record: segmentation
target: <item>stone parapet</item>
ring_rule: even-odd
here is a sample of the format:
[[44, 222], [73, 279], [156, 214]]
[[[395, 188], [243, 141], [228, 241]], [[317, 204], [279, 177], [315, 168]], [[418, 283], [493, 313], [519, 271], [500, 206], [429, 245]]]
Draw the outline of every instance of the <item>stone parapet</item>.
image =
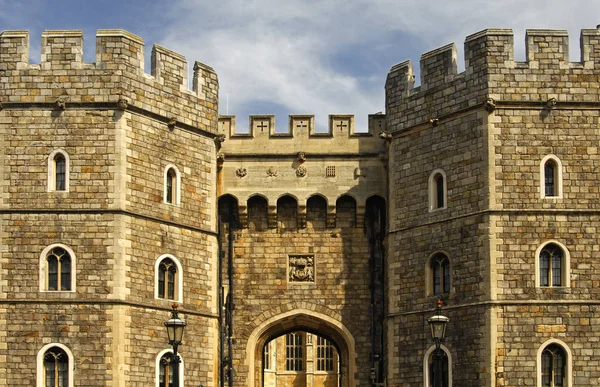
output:
[[[425, 53], [421, 58], [421, 86], [415, 88], [413, 67], [410, 61], [401, 62], [390, 69], [386, 83], [386, 102], [389, 131], [394, 132], [426, 123], [431, 120], [466, 109], [484, 106], [485, 101], [491, 98], [500, 105], [505, 102], [515, 103], [523, 102], [544, 104], [553, 97], [559, 103], [592, 103], [600, 101], [596, 78], [593, 73], [600, 65], [600, 29], [584, 29], [581, 34], [581, 62], [570, 62], [568, 56], [568, 33], [563, 30], [549, 30], [531, 29], [526, 31], [526, 62], [514, 61], [514, 42], [512, 30], [506, 29], [487, 29], [467, 37], [464, 44], [465, 62], [465, 72], [457, 73], [456, 48], [451, 44]], [[558, 75], [566, 82], [556, 83]]]
[[152, 75], [144, 74], [144, 44], [142, 39], [126, 31], [120, 30], [99, 30], [96, 37], [96, 63], [83, 63], [83, 33], [78, 30], [48, 30], [42, 34], [41, 64], [29, 64], [29, 35], [27, 31], [5, 31], [0, 34], [0, 76], [4, 84], [2, 102], [9, 105], [13, 103], [53, 103], [59, 98], [64, 99], [67, 107], [72, 103], [112, 102], [123, 101], [130, 107], [143, 109], [155, 114], [210, 133], [216, 133], [218, 82], [216, 73], [208, 66], [197, 66], [199, 71], [194, 71], [194, 85], [188, 90], [187, 63], [183, 56], [158, 45], [154, 46], [152, 56]]
[[382, 113], [369, 115], [368, 132], [356, 132], [354, 115], [348, 114], [333, 114], [328, 116], [327, 131], [323, 132], [315, 130], [315, 115], [289, 115], [286, 132], [276, 131], [275, 115], [250, 115], [249, 120], [249, 129], [246, 133], [237, 130], [236, 116], [222, 114], [219, 118], [219, 132], [226, 140], [222, 146], [222, 152], [240, 155], [263, 153], [267, 148], [269, 154], [275, 155], [292, 154], [299, 152], [305, 152], [313, 154], [357, 154], [377, 153], [385, 151], [385, 120], [386, 116]]

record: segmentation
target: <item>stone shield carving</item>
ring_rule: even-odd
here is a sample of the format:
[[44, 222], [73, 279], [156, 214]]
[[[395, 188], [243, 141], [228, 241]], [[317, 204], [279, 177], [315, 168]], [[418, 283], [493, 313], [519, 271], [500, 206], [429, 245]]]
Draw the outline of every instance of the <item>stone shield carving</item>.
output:
[[289, 261], [289, 282], [314, 282], [314, 256], [310, 255], [291, 255], [288, 257]]

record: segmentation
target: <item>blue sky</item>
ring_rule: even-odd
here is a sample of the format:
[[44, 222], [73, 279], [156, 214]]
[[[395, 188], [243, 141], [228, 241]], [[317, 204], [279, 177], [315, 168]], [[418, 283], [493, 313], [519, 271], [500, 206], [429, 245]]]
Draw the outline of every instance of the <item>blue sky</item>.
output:
[[146, 45], [147, 68], [152, 44], [157, 43], [185, 55], [190, 63], [197, 60], [214, 67], [220, 79], [220, 113], [236, 114], [239, 129], [247, 128], [249, 114], [275, 114], [278, 130], [285, 129], [288, 114], [316, 114], [316, 128], [325, 129], [328, 114], [355, 114], [356, 130], [366, 130], [367, 114], [385, 110], [383, 89], [387, 71], [394, 64], [410, 58], [416, 70], [421, 54], [451, 42], [455, 43], [459, 52], [459, 70], [463, 67], [462, 48], [465, 36], [486, 28], [512, 28], [515, 35], [515, 56], [517, 60], [524, 60], [524, 37], [526, 28], [567, 29], [570, 35], [570, 57], [572, 61], [579, 61], [579, 31], [583, 28], [595, 28], [600, 22], [600, 0], [594, 0], [401, 0], [245, 0], [233, 1], [167, 0], [161, 1], [123, 0], [119, 1], [59, 0], [0, 0], [0, 30], [25, 29], [30, 32], [32, 62], [40, 63], [40, 36], [44, 29], [82, 29], [84, 33], [84, 60], [94, 62], [95, 34], [98, 29], [111, 28], [125, 29], [143, 38]]

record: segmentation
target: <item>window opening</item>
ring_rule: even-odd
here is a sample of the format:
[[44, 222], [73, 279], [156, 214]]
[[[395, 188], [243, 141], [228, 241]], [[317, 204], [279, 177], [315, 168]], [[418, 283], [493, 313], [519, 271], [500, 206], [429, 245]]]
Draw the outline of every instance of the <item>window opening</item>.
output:
[[566, 357], [564, 351], [559, 345], [551, 344], [544, 349], [541, 360], [542, 362], [542, 387], [560, 387], [565, 386], [565, 375]]
[[286, 371], [303, 371], [303, 349], [304, 341], [302, 332], [294, 332], [286, 335]]
[[69, 361], [68, 356], [65, 351], [58, 347], [52, 347], [45, 352], [44, 359], [45, 387], [67, 387], [69, 379]]
[[540, 271], [540, 286], [562, 286], [562, 267], [564, 254], [561, 248], [554, 244], [550, 244], [545, 246], [540, 253], [539, 259], [540, 261], [539, 265]]
[[46, 258], [47, 262], [47, 290], [52, 290], [56, 291], [61, 290], [71, 290], [71, 258], [67, 251], [60, 247], [56, 247], [48, 253]]

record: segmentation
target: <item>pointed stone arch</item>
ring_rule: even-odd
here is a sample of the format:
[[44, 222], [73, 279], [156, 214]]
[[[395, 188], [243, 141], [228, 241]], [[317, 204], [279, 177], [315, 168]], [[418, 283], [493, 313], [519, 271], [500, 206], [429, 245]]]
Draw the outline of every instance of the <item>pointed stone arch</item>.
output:
[[246, 349], [246, 364], [249, 372], [246, 383], [247, 387], [262, 387], [262, 355], [265, 344], [274, 338], [290, 332], [299, 330], [318, 334], [332, 341], [336, 347], [340, 358], [340, 375], [342, 387], [355, 387], [356, 359], [355, 341], [351, 333], [341, 322], [338, 314], [330, 310], [315, 311], [324, 308], [313, 305], [303, 303], [302, 308], [298, 304], [296, 308], [282, 310], [286, 308], [279, 308], [259, 316], [253, 323], [254, 328], [248, 339]]

